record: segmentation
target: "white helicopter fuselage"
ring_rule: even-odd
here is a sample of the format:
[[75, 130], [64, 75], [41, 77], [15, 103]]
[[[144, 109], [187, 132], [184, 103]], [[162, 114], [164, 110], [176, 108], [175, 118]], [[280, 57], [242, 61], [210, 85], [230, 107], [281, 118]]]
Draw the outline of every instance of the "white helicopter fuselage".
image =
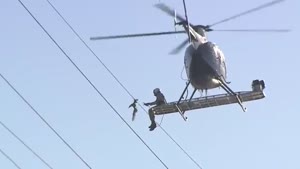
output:
[[186, 71], [187, 76], [191, 83], [194, 88], [202, 90], [212, 89], [220, 86], [220, 79], [226, 82], [226, 69], [225, 58], [223, 53], [216, 44], [205, 40], [203, 41], [194, 41], [187, 47], [184, 58], [184, 63]]

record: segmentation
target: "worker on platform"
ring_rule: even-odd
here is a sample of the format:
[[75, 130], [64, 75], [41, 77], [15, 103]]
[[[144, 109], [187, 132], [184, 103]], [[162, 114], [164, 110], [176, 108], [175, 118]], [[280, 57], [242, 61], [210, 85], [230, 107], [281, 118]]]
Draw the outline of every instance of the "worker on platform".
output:
[[[146, 106], [153, 106], [151, 105], [159, 106], [163, 104], [166, 104], [166, 101], [164, 96], [161, 92], [159, 88], [155, 88], [153, 91], [154, 96], [156, 96], [156, 100], [152, 102], [146, 103], [143, 104]], [[155, 116], [153, 111], [152, 108], [150, 108], [148, 114], [149, 112], [149, 116], [151, 123], [151, 125], [149, 127], [150, 131], [153, 131], [156, 127]]]

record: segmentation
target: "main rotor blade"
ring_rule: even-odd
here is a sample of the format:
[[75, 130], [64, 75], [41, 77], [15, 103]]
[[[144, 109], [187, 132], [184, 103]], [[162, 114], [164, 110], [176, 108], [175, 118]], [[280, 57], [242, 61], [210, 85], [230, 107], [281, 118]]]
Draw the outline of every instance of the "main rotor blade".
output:
[[275, 0], [270, 2], [269, 2], [259, 6], [246, 11], [233, 16], [227, 18], [220, 21], [214, 23], [210, 25], [209, 26], [209, 27], [214, 26], [221, 23], [226, 22], [228, 21], [242, 16], [248, 14], [262, 9], [265, 8], [272, 6], [276, 4], [285, 1], [283, 0]]
[[[175, 15], [175, 10], [172, 9], [163, 3], [159, 3], [155, 5], [154, 6], [167, 14], [172, 17], [174, 17]], [[180, 16], [182, 15], [176, 14], [176, 18], [180, 21], [180, 22], [185, 21], [184, 17]]]
[[173, 55], [178, 53], [188, 44], [189, 40], [190, 39], [187, 39], [185, 40], [170, 52], [171, 53], [168, 53]]
[[103, 36], [91, 37], [90, 40], [102, 40], [113, 39], [128, 38], [137, 37], [152, 36], [167, 35], [172, 34], [176, 34], [185, 33], [185, 31], [170, 31], [168, 32], [160, 32], [150, 33], [134, 34], [118, 35], [107, 36]]
[[289, 32], [292, 30], [286, 29], [222, 29], [224, 30], [220, 29], [214, 29], [211, 31], [215, 31], [230, 32], [268, 32], [273, 33], [271, 32], [275, 33], [273, 32], [277, 33], [275, 32], [280, 33]]

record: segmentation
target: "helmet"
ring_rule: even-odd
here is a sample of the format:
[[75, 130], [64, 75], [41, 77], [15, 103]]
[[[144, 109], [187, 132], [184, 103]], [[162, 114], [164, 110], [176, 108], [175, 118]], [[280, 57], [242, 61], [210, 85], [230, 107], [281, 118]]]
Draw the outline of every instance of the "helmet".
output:
[[155, 95], [159, 93], [160, 91], [160, 89], [159, 88], [155, 88], [153, 91], [153, 92]]

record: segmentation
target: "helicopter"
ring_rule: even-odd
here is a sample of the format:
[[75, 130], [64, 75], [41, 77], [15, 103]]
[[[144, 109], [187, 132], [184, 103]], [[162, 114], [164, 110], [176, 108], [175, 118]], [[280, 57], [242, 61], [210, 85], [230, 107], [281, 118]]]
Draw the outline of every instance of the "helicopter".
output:
[[[185, 29], [181, 31], [156, 32], [152, 33], [130, 34], [123, 35], [103, 36], [91, 37], [90, 40], [105, 40], [112, 39], [129, 38], [149, 36], [155, 36], [177, 34], [187, 34], [188, 38], [171, 51], [170, 54], [178, 54], [187, 44], [188, 46], [185, 50], [184, 61], [184, 65], [188, 79], [188, 81], [178, 101], [174, 105], [179, 113], [186, 119], [184, 116], [185, 110], [182, 110], [179, 105], [190, 84], [194, 89], [188, 101], [189, 103], [197, 90], [204, 91], [220, 87], [225, 90], [228, 95], [235, 99], [235, 102], [239, 104], [244, 112], [246, 109], [242, 103], [242, 99], [238, 93], [233, 91], [227, 84], [231, 83], [227, 81], [227, 71], [225, 57], [221, 49], [214, 43], [208, 40], [207, 36], [207, 32], [216, 31], [246, 32], [287, 32], [290, 30], [284, 29], [242, 29], [220, 30], [211, 29], [214, 26], [242, 16], [274, 5], [284, 1], [285, 0], [276, 0], [263, 4], [251, 9], [233, 16], [224, 19], [209, 25], [194, 25], [189, 22], [187, 12], [185, 0], [183, 2], [185, 17], [182, 16], [168, 6], [162, 3], [159, 3], [153, 6], [155, 7], [168, 15], [174, 18], [174, 26], [181, 26]], [[259, 83], [264, 87], [265, 85], [263, 81]], [[163, 114], [159, 112], [156, 114]]]

